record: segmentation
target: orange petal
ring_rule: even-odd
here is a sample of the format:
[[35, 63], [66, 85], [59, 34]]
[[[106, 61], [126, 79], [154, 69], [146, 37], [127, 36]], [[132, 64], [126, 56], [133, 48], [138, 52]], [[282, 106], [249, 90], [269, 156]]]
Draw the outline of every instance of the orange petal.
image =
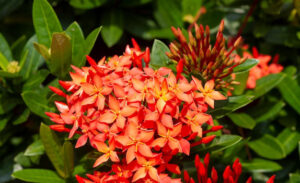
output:
[[182, 138], [180, 141], [180, 145], [183, 152], [184, 153], [189, 156], [190, 152], [190, 144], [186, 139]]
[[173, 129], [172, 129], [170, 134], [172, 137], [176, 137], [177, 136], [181, 133], [182, 125], [183, 124], [179, 123], [175, 125]]
[[86, 98], [81, 102], [81, 105], [85, 105], [94, 104], [97, 98], [97, 95], [93, 95], [93, 96]]
[[101, 122], [110, 124], [114, 122], [116, 118], [116, 115], [115, 114], [110, 112], [107, 112], [101, 115], [100, 116], [99, 121]]
[[116, 124], [120, 129], [123, 129], [125, 125], [126, 119], [126, 118], [120, 115], [117, 117]]
[[162, 113], [165, 107], [166, 103], [163, 99], [159, 98], [159, 99], [156, 104], [157, 110], [158, 108], [159, 113]]
[[57, 108], [59, 111], [59, 112], [64, 113], [68, 112], [69, 110], [68, 104], [67, 106], [65, 103], [61, 102], [55, 101], [55, 104]]
[[212, 108], [214, 108], [214, 100], [211, 98], [207, 96], [205, 96], [205, 99], [204, 99], [207, 104]]
[[218, 91], [214, 91], [212, 92], [211, 93], [212, 98], [211, 96], [211, 98], [215, 100], [224, 100], [227, 98], [219, 92]]
[[210, 80], [206, 82], [204, 87], [205, 91], [212, 90], [214, 89], [214, 84], [215, 86], [214, 80]]
[[127, 164], [131, 163], [135, 158], [136, 157], [135, 154], [135, 145], [133, 145], [129, 147], [126, 153], [126, 160]]
[[144, 156], [147, 157], [153, 157], [154, 156], [150, 148], [150, 147], [145, 144], [142, 144], [138, 145], [138, 152]]
[[161, 120], [162, 124], [167, 127], [169, 128], [173, 128], [173, 121], [171, 116], [166, 114], [163, 114]]
[[132, 138], [133, 139], [135, 139], [137, 137], [138, 133], [138, 128], [136, 124], [132, 122], [128, 124], [126, 129], [125, 134]]
[[109, 95], [109, 108], [114, 111], [119, 112], [120, 110], [120, 104], [118, 100], [114, 97], [111, 95]]
[[202, 92], [204, 91], [204, 89], [202, 85], [202, 82], [198, 80], [198, 79], [193, 76], [192, 77], [192, 78], [198, 90]]
[[144, 82], [141, 81], [136, 79], [132, 79], [132, 83], [135, 90], [140, 91], [140, 92], [144, 90]]
[[197, 124], [201, 125], [208, 121], [211, 117], [210, 115], [203, 113], [199, 113], [195, 115], [193, 119]]
[[94, 143], [96, 147], [99, 152], [106, 153], [109, 149], [107, 145], [103, 142], [94, 142]]
[[107, 161], [108, 161], [109, 157], [109, 155], [108, 157], [105, 153], [104, 155], [100, 156], [95, 162], [93, 166], [94, 168]]
[[119, 86], [120, 85], [115, 85], [114, 88], [114, 93], [116, 97], [121, 98], [125, 97], [126, 95], [126, 94], [123, 87]]
[[85, 135], [80, 136], [77, 141], [75, 148], [78, 148], [86, 144], [88, 138], [87, 134], [83, 134]]
[[128, 136], [116, 136], [115, 138], [117, 142], [118, 142], [124, 146], [130, 145], [129, 144], [133, 141], [131, 140], [130, 139]]
[[179, 152], [183, 152], [182, 151], [179, 141], [176, 139], [170, 139], [168, 142], [168, 144], [170, 148], [170, 149], [175, 150], [179, 150]]
[[161, 136], [166, 136], [167, 134], [167, 129], [164, 127], [165, 126], [160, 123], [158, 122], [156, 123], [157, 125], [158, 134]]
[[156, 168], [152, 167], [150, 167], [148, 171], [149, 176], [154, 180], [158, 182], [159, 182], [159, 178], [158, 173]]
[[81, 86], [83, 90], [86, 94], [90, 95], [90, 96], [95, 94], [97, 90], [95, 89], [94, 85], [87, 83], [82, 83]]
[[140, 167], [142, 168], [139, 168], [136, 172], [133, 177], [132, 182], [136, 182], [136, 181], [145, 177], [146, 177], [147, 174], [146, 169], [145, 167]]
[[165, 146], [165, 145], [167, 142], [166, 138], [158, 138], [154, 140], [151, 144], [152, 147], [160, 147], [160, 148]]
[[146, 142], [150, 141], [153, 137], [154, 133], [153, 131], [147, 131], [141, 130], [139, 134], [138, 135], [137, 140], [145, 143]]
[[101, 95], [98, 95], [97, 100], [97, 104], [98, 110], [103, 110], [105, 105], [105, 97]]
[[121, 110], [121, 114], [126, 117], [128, 117], [134, 114], [137, 110], [137, 108], [129, 106], [127, 106], [123, 107], [123, 109]]
[[115, 162], [119, 162], [120, 161], [116, 152], [115, 151], [111, 151], [110, 153], [110, 157], [111, 161]]

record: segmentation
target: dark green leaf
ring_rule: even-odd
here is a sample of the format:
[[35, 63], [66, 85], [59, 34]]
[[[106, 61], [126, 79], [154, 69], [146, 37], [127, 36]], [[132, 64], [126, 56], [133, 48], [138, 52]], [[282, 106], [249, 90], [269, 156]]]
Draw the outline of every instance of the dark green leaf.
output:
[[12, 52], [11, 54], [11, 49], [8, 44], [6, 40], [2, 34], [0, 32], [0, 51], [5, 57], [8, 61], [12, 61], [13, 59]]
[[44, 154], [44, 148], [43, 144], [41, 140], [38, 140], [34, 142], [30, 145], [29, 145], [25, 151], [24, 155], [27, 156], [33, 156], [40, 155]]
[[176, 27], [180, 27], [183, 25], [181, 9], [180, 8], [180, 1], [174, 0], [157, 0], [157, 7], [155, 12], [154, 13], [155, 18], [161, 27], [165, 28], [169, 28], [172, 26]]
[[175, 69], [175, 64], [170, 60], [166, 54], [166, 52], [170, 52], [169, 48], [165, 45], [162, 41], [155, 39], [152, 48], [151, 53], [151, 57], [150, 66], [154, 69], [158, 69], [161, 67], [168, 67], [173, 69], [174, 71]]
[[297, 68], [294, 66], [290, 65], [290, 66], [285, 67], [283, 72], [287, 74], [287, 76], [292, 77], [297, 73]]
[[62, 32], [63, 30], [59, 21], [53, 9], [47, 0], [34, 0], [32, 13], [33, 17], [33, 22], [36, 34], [39, 41], [39, 43], [43, 44], [48, 47], [50, 47], [52, 35], [55, 32]]
[[260, 62], [256, 59], [247, 59], [245, 62], [239, 65], [233, 69], [234, 73], [238, 73], [248, 71], [259, 63]]
[[55, 172], [51, 170], [41, 169], [23, 169], [25, 170], [20, 170], [18, 171], [13, 173], [12, 176], [16, 178], [27, 182], [40, 183], [65, 183], [65, 181], [58, 176]]
[[11, 0], [7, 1], [5, 0], [1, 0], [0, 3], [0, 18], [1, 20], [5, 17], [7, 16], [15, 10], [19, 8], [23, 3], [23, 0]]
[[284, 157], [286, 156], [286, 153], [282, 144], [277, 139], [270, 135], [266, 134], [264, 136], [258, 139], [251, 141], [248, 143], [249, 147], [259, 155], [262, 157], [269, 159], [275, 159], [273, 160], [285, 158]]
[[97, 28], [92, 31], [87, 37], [85, 41], [85, 50], [86, 50], [85, 54], [88, 55], [91, 51], [94, 46], [95, 43], [100, 32], [102, 28], [101, 26]]
[[72, 46], [71, 41], [69, 36], [64, 33], [54, 33], [52, 38], [51, 49], [51, 59], [48, 65], [50, 69], [51, 73], [55, 75], [60, 78], [64, 78], [68, 73], [70, 66], [72, 62]]
[[83, 33], [80, 27], [77, 22], [73, 22], [66, 30], [66, 33], [71, 37], [72, 49], [72, 65], [79, 67], [83, 66], [85, 63], [85, 54], [86, 52], [84, 43], [85, 41]]
[[279, 101], [275, 103], [270, 103], [270, 105], [265, 104], [263, 105], [267, 107], [264, 107], [260, 108], [259, 112], [258, 110], [257, 112], [259, 115], [255, 117], [256, 122], [262, 122], [271, 118], [274, 118], [281, 110], [285, 105], [286, 104], [282, 101]]
[[5, 71], [0, 70], [0, 77], [7, 78], [15, 78], [19, 77], [18, 73], [13, 73]]
[[22, 123], [26, 122], [30, 114], [30, 111], [27, 107], [21, 114], [17, 116], [18, 117], [14, 119], [12, 123], [14, 125], [22, 124]]
[[299, 114], [300, 114], [300, 87], [297, 82], [297, 81], [292, 79], [291, 77], [287, 76], [286, 76], [282, 82], [278, 85], [278, 87], [283, 97], [288, 104]]
[[125, 7], [129, 7], [140, 6], [148, 3], [152, 1], [153, 0], [122, 0], [120, 3], [121, 6]]
[[272, 172], [277, 171], [282, 169], [282, 167], [277, 163], [273, 161], [257, 158], [256, 158], [251, 161], [247, 162], [241, 162], [243, 169], [248, 172]]
[[0, 92], [0, 115], [4, 114], [10, 111], [17, 105], [21, 102], [18, 98], [16, 98], [13, 96], [5, 94], [1, 94]]
[[12, 43], [11, 47], [12, 53], [14, 56], [15, 60], [20, 60], [22, 51], [27, 41], [26, 37], [27, 36], [23, 35], [21, 36], [17, 39], [17, 40]]
[[297, 131], [293, 131], [289, 128], [286, 128], [278, 135], [277, 139], [280, 141], [284, 148], [287, 156], [289, 154], [297, 148], [298, 143], [300, 140], [300, 133]]
[[292, 173], [289, 175], [290, 181], [289, 183], [300, 183], [300, 174], [298, 173]]
[[249, 72], [245, 71], [247, 72], [244, 72], [236, 73], [235, 76], [236, 79], [234, 80], [240, 83], [240, 84], [232, 86], [234, 87], [234, 95], [239, 95], [243, 94], [245, 89], [246, 89], [247, 79], [248, 81]]
[[15, 155], [14, 161], [24, 167], [30, 167], [32, 165], [31, 162], [30, 158], [26, 156], [25, 156], [23, 152], [20, 152], [16, 157]]
[[232, 113], [228, 115], [231, 120], [237, 125], [241, 127], [249, 129], [253, 129], [255, 127], [256, 123], [254, 119], [252, 117], [245, 113]]
[[27, 80], [23, 86], [22, 90], [25, 91], [33, 90], [35, 88], [40, 87], [40, 86], [45, 79], [46, 79], [49, 74], [49, 71], [45, 69], [42, 69], [38, 71], [35, 75], [31, 75]]
[[55, 168], [58, 174], [63, 177], [67, 177], [66, 176], [64, 169], [64, 159], [62, 154], [61, 153], [62, 146], [57, 136], [54, 131], [53, 131], [46, 125], [42, 123], [41, 122], [40, 131], [40, 136], [45, 149], [45, 151], [50, 160]]
[[123, 15], [121, 11], [117, 10], [112, 10], [106, 13], [105, 12], [105, 16], [102, 16], [102, 22], [103, 28], [101, 32], [102, 37], [104, 41], [108, 47], [111, 47], [117, 43], [122, 36], [123, 32]]
[[92, 9], [98, 7], [99, 7], [108, 1], [106, 0], [70, 0], [69, 2], [71, 6], [75, 7], [73, 8], [84, 9]]
[[6, 71], [7, 69], [7, 65], [8, 67], [9, 62], [5, 56], [0, 52], [0, 66], [2, 69], [2, 70]]
[[4, 129], [9, 120], [10, 120], [12, 116], [10, 115], [2, 115], [4, 116], [0, 116], [0, 132]]
[[73, 171], [74, 171], [74, 151], [72, 143], [69, 141], [65, 141], [64, 146], [63, 144], [62, 152], [64, 160], [64, 169], [66, 177], [70, 177], [71, 176]]

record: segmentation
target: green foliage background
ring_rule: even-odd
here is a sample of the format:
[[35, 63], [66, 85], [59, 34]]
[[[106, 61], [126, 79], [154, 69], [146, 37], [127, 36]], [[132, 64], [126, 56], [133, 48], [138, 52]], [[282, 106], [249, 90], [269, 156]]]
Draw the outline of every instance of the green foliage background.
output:
[[[237, 34], [245, 17], [256, 0], [117, 0], [48, 0], [5, 0], [0, 0], [0, 158], [0, 182], [21, 182], [17, 179], [30, 182], [74, 182], [74, 175], [90, 171], [96, 154], [87, 152], [92, 151], [88, 147], [73, 151], [74, 139], [68, 140], [65, 135], [52, 132], [45, 124], [40, 125], [42, 120], [47, 125], [51, 123], [44, 112], [55, 111], [53, 102], [61, 99], [49, 90], [48, 86], [58, 86], [58, 79], [68, 79], [67, 73], [70, 64], [81, 66], [85, 65], [84, 55], [89, 54], [96, 59], [122, 53], [132, 37], [136, 38], [140, 45], [152, 47], [151, 55], [153, 67], [168, 66], [167, 58], [161, 50], [168, 50], [164, 43], [168, 43], [174, 39], [170, 26], [187, 28], [201, 7], [205, 7], [207, 12], [199, 17], [197, 23], [209, 25], [214, 38], [221, 19], [225, 20], [225, 36], [231, 38]], [[218, 169], [223, 170], [225, 164], [229, 164], [239, 157], [242, 163], [245, 177], [252, 175], [255, 182], [264, 182], [271, 174], [276, 174], [276, 182], [300, 182], [300, 132], [299, 128], [300, 108], [300, 79], [298, 70], [300, 66], [300, 0], [260, 0], [257, 4], [242, 33], [245, 43], [258, 48], [261, 53], [273, 55], [278, 53], [280, 57], [279, 63], [285, 66], [283, 73], [270, 75], [259, 80], [256, 89], [252, 91], [239, 90], [239, 96], [230, 97], [227, 101], [216, 104], [216, 108], [210, 111], [217, 123], [224, 125], [225, 129], [211, 144], [194, 148], [191, 152], [203, 155], [207, 152], [212, 152], [212, 158]], [[8, 72], [7, 67], [14, 60], [19, 62], [20, 71], [15, 73]], [[183, 168], [195, 173], [191, 158], [183, 162]], [[64, 40], [62, 44], [57, 39]]]

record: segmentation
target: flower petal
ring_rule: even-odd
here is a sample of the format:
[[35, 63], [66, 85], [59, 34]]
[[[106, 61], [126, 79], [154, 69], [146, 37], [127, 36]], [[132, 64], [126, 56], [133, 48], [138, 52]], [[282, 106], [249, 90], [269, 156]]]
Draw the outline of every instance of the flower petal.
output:
[[93, 166], [94, 168], [107, 161], [108, 161], [109, 157], [109, 155], [108, 157], [105, 153], [104, 155], [100, 156], [95, 162]]
[[145, 167], [140, 167], [142, 168], [139, 168], [136, 172], [133, 177], [132, 182], [136, 182], [136, 181], [145, 177], [146, 177], [147, 174], [146, 169]]

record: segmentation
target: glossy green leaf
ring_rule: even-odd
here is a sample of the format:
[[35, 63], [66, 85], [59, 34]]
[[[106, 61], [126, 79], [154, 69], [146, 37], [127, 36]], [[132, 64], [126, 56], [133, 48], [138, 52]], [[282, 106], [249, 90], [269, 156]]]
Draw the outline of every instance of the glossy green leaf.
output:
[[13, 59], [13, 58], [10, 46], [9, 45], [3, 35], [0, 32], [0, 51], [3, 55], [8, 61], [12, 61]]
[[64, 169], [64, 160], [63, 156], [61, 152], [62, 146], [57, 136], [54, 131], [51, 130], [48, 126], [43, 123], [41, 123], [40, 130], [40, 137], [42, 142], [44, 146], [45, 151], [50, 160], [55, 168], [58, 174], [63, 177], [67, 177], [66, 176]]
[[2, 70], [6, 71], [7, 69], [7, 65], [8, 67], [9, 62], [5, 56], [0, 52], [0, 66], [2, 69]]
[[46, 61], [49, 61], [51, 57], [50, 53], [50, 49], [48, 49], [45, 45], [39, 44], [35, 42], [34, 43], [34, 47], [43, 57]]
[[241, 162], [243, 170], [247, 171], [248, 172], [272, 172], [277, 171], [282, 169], [281, 165], [277, 163], [274, 161], [267, 160], [258, 158], [255, 158], [251, 161], [246, 162]]
[[22, 90], [25, 91], [35, 90], [33, 89], [39, 87], [40, 87], [40, 86], [45, 79], [46, 79], [49, 74], [49, 71], [45, 69], [43, 69], [39, 70], [35, 75], [32, 75], [28, 78], [23, 86]]
[[33, 18], [33, 22], [35, 30], [39, 43], [44, 45], [48, 47], [50, 47], [52, 35], [55, 32], [62, 32], [63, 30], [59, 21], [53, 9], [47, 0], [34, 0], [32, 12]]
[[287, 76], [286, 76], [282, 82], [278, 85], [278, 87], [285, 101], [299, 114], [300, 114], [300, 87], [297, 82], [297, 81], [292, 79], [291, 77]]
[[255, 87], [254, 91], [249, 92], [250, 94], [255, 96], [255, 99], [260, 97], [267, 93], [272, 89], [275, 87], [284, 79], [285, 75], [283, 74], [271, 74], [269, 75], [264, 77], [258, 80], [257, 79], [256, 85], [256, 89]]
[[152, 48], [151, 53], [151, 57], [150, 66], [154, 69], [158, 69], [161, 67], [168, 67], [173, 69], [173, 71], [177, 69], [175, 69], [175, 64], [170, 60], [166, 54], [166, 52], [170, 52], [169, 48], [165, 45], [162, 41], [155, 39]]
[[68, 73], [70, 66], [72, 62], [72, 46], [70, 38], [67, 34], [63, 33], [54, 33], [52, 38], [51, 49], [51, 59], [48, 65], [50, 69], [51, 73], [55, 75], [60, 78], [64, 78]]
[[11, 122], [13, 123], [11, 124], [16, 125], [21, 124], [27, 121], [28, 118], [30, 114], [30, 110], [27, 108]]
[[271, 104], [263, 103], [263, 104], [256, 113], [257, 114], [255, 117], [256, 122], [262, 122], [269, 119], [274, 118], [281, 110], [285, 105], [286, 104], [282, 101], [277, 101], [279, 102], [269, 103]]
[[117, 43], [122, 36], [123, 34], [123, 18], [124, 18], [121, 11], [117, 10], [112, 10], [110, 11], [105, 13], [105, 16], [102, 16], [102, 20], [101, 22], [103, 26], [101, 33], [102, 37], [104, 41], [108, 47], [111, 47]]
[[[102, 26], [101, 26], [97, 28], [92, 31], [87, 37], [85, 41], [85, 48], [86, 52], [85, 53], [86, 55], [90, 54], [90, 53], [93, 48], [95, 43], [102, 28]], [[84, 63], [85, 65], [85, 62]]]
[[99, 7], [108, 1], [106, 0], [70, 0], [69, 3], [69, 4], [75, 8], [82, 9], [91, 9]]
[[200, 9], [202, 5], [203, 1], [204, 0], [182, 0], [181, 3], [183, 16], [190, 15], [193, 17], [195, 17], [197, 13]]
[[65, 141], [65, 143], [63, 145], [62, 152], [64, 160], [64, 169], [66, 177], [70, 177], [71, 176], [73, 171], [74, 171], [74, 149], [72, 143], [69, 141]]
[[256, 59], [247, 59], [245, 62], [239, 65], [233, 69], [234, 73], [238, 73], [248, 71], [259, 63], [260, 62]]
[[217, 119], [223, 117], [223, 116], [239, 109], [245, 106], [253, 101], [254, 96], [248, 95], [243, 95], [239, 96], [236, 96], [230, 97], [229, 96], [227, 100], [219, 101], [215, 101], [215, 108], [208, 111], [208, 113], [209, 113], [215, 117]]
[[237, 73], [235, 75], [236, 80], [235, 78], [235, 82], [236, 81], [240, 83], [240, 84], [232, 86], [234, 87], [234, 89], [233, 91], [234, 95], [239, 95], [243, 94], [246, 88], [247, 80], [248, 80], [249, 72], [247, 71], [243, 72]]
[[293, 77], [297, 72], [297, 68], [295, 66], [291, 65], [286, 67], [285, 67], [283, 72], [286, 74], [288, 75], [286, 76]]
[[65, 183], [65, 181], [58, 176], [55, 172], [51, 170], [41, 169], [23, 169], [25, 170], [20, 170], [13, 173], [12, 176], [23, 181], [35, 183]]
[[[205, 148], [200, 148], [199, 150], [195, 150], [198, 151], [215, 152], [221, 151], [230, 147], [236, 144], [242, 140], [242, 137], [235, 135], [223, 135], [221, 136], [217, 136], [210, 144], [205, 146]], [[194, 148], [198, 148], [200, 147], [196, 147]], [[192, 152], [194, 152], [193, 150]]]
[[180, 5], [180, 1], [176, 0], [156, 0], [157, 4], [156, 10], [154, 13], [155, 18], [161, 27], [165, 28], [169, 28], [172, 26], [176, 27], [180, 27], [183, 25], [181, 8]]
[[34, 142], [30, 145], [29, 145], [25, 151], [24, 155], [27, 156], [33, 156], [40, 155], [44, 154], [44, 148], [43, 144], [41, 140], [38, 140]]
[[30, 110], [35, 114], [44, 118], [48, 118], [47, 117], [45, 114], [45, 112], [54, 112], [55, 110], [55, 109], [48, 106], [48, 102], [46, 96], [45, 96], [39, 91], [35, 90], [35, 91], [30, 90], [26, 90], [22, 92], [21, 95], [25, 103]]
[[80, 67], [84, 65], [85, 63], [85, 52], [86, 54], [84, 42], [85, 42], [84, 36], [82, 31], [80, 27], [77, 22], [73, 22], [66, 30], [65, 32], [71, 37], [72, 51], [72, 65], [74, 65]]
[[296, 149], [300, 140], [300, 132], [291, 130], [290, 128], [286, 128], [278, 135], [277, 139], [280, 141], [284, 148], [287, 155], [289, 154]]
[[231, 120], [237, 125], [243, 128], [252, 129], [255, 127], [256, 123], [254, 119], [252, 117], [245, 113], [232, 113], [228, 115]]
[[27, 79], [32, 73], [36, 72], [36, 71], [40, 65], [41, 66], [44, 62], [44, 61], [42, 57], [36, 50], [33, 45], [34, 42], [37, 42], [37, 37], [34, 35], [28, 40], [22, 52], [22, 56], [23, 55], [27, 52], [28, 52], [26, 59], [23, 66], [20, 71], [20, 75], [24, 77], [23, 78]]
[[291, 173], [290, 175], [289, 173], [290, 182], [288, 183], [300, 183], [300, 173]]
[[278, 139], [268, 134], [265, 134], [264, 136], [258, 139], [253, 140], [248, 143], [249, 147], [259, 155], [262, 157], [269, 159], [275, 159], [273, 160], [285, 158], [284, 157], [286, 156], [286, 153], [283, 146]]

